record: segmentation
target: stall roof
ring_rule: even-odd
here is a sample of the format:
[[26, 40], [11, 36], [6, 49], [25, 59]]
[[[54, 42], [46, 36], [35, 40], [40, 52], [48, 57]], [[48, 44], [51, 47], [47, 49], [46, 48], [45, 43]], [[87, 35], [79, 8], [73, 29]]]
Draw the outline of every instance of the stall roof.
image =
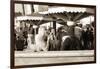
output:
[[20, 21], [21, 21], [32, 24], [38, 25], [43, 24], [48, 22], [57, 21], [57, 23], [64, 25], [66, 24], [62, 21], [63, 20], [48, 18], [50, 17], [45, 17], [33, 16], [19, 16], [14, 19]]
[[80, 13], [84, 13], [85, 12], [93, 14], [94, 13], [93, 9], [89, 8], [85, 8], [73, 7], [52, 7], [51, 9], [50, 7], [48, 11], [38, 12], [41, 14], [47, 14], [60, 13], [66, 12], [77, 13], [77, 12]]
[[[76, 21], [81, 19], [90, 15], [93, 15], [94, 14], [94, 10], [89, 8], [85, 8], [75, 7], [51, 7], [47, 10], [49, 11], [38, 12], [40, 13], [35, 13], [31, 15], [25, 16], [20, 16], [16, 17], [16, 20], [22, 21], [26, 21], [30, 22], [30, 21], [35, 23], [36, 24], [42, 24], [46, 22], [52, 21], [56, 21], [61, 24], [66, 24], [66, 21], [71, 20], [72, 21]], [[56, 17], [56, 19], [53, 19], [53, 17]], [[60, 18], [60, 22], [59, 20]]]
[[76, 21], [91, 15], [94, 15], [94, 9], [88, 8], [74, 7], [51, 7], [47, 10], [49, 11], [40, 12], [38, 13], [43, 14], [49, 16], [54, 17], [58, 19], [62, 19], [65, 23], [66, 22], [69, 20], [69, 21], [73, 21], [76, 22]]
[[22, 21], [23, 20], [41, 20], [52, 21], [52, 18], [46, 18], [48, 17], [45, 18], [41, 16], [20, 16], [16, 17], [16, 20]]
[[15, 17], [16, 22], [17, 21], [21, 21], [32, 24], [37, 25], [38, 25], [49, 22], [54, 21], [54, 19], [49, 17], [45, 17], [37, 15], [38, 16], [34, 15], [29, 15], [27, 16], [21, 16]]

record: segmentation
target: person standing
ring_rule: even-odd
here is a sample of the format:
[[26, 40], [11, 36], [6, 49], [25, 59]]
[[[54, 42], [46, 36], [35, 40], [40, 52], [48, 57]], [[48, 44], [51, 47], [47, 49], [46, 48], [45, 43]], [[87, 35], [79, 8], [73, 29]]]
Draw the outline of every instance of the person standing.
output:
[[47, 45], [48, 43], [48, 50], [51, 51], [55, 51], [56, 49], [56, 40], [55, 31], [52, 27], [51, 30], [51, 31], [49, 35], [48, 36]]
[[82, 32], [82, 28], [80, 26], [76, 25], [74, 30], [75, 34], [76, 37], [80, 40], [81, 40]]
[[22, 26], [20, 29], [20, 33], [19, 31], [17, 37], [16, 42], [16, 46], [17, 50], [21, 50], [21, 52], [24, 48], [24, 40]]

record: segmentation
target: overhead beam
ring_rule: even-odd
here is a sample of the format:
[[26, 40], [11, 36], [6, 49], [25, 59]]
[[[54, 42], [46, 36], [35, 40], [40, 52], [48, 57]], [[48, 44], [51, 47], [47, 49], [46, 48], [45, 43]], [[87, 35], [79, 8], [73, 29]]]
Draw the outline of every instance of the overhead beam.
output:
[[54, 14], [53, 16], [57, 18], [61, 19], [65, 22], [67, 22], [68, 18], [67, 20], [67, 17], [61, 14]]
[[66, 11], [65, 14], [67, 16], [69, 21], [71, 21], [71, 17]]
[[74, 17], [73, 21], [75, 21], [81, 17], [84, 13], [80, 13]]

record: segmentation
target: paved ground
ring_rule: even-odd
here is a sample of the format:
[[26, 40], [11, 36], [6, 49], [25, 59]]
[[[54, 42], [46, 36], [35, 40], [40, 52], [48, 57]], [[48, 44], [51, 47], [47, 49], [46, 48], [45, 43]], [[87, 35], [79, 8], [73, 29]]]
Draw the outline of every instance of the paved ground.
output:
[[30, 65], [45, 64], [60, 63], [64, 63], [79, 62], [83, 62], [94, 61], [94, 51], [92, 50], [81, 50], [77, 51], [54, 51], [44, 52], [40, 52], [26, 51], [20, 52], [22, 51], [15, 51], [15, 63], [16, 67], [18, 65]]

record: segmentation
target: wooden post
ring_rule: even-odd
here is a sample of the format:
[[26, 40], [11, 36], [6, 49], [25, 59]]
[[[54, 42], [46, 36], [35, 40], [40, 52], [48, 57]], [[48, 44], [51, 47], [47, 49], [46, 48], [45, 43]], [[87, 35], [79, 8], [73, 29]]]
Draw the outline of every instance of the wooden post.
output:
[[36, 10], [34, 10], [34, 5], [32, 3], [31, 5], [31, 9], [32, 13]]
[[25, 15], [25, 8], [23, 3], [22, 5], [23, 11], [23, 15]]
[[[56, 33], [56, 22], [57, 21], [53, 21], [53, 28], [55, 31], [55, 35]], [[55, 20], [57, 19], [53, 17], [54, 20]]]

